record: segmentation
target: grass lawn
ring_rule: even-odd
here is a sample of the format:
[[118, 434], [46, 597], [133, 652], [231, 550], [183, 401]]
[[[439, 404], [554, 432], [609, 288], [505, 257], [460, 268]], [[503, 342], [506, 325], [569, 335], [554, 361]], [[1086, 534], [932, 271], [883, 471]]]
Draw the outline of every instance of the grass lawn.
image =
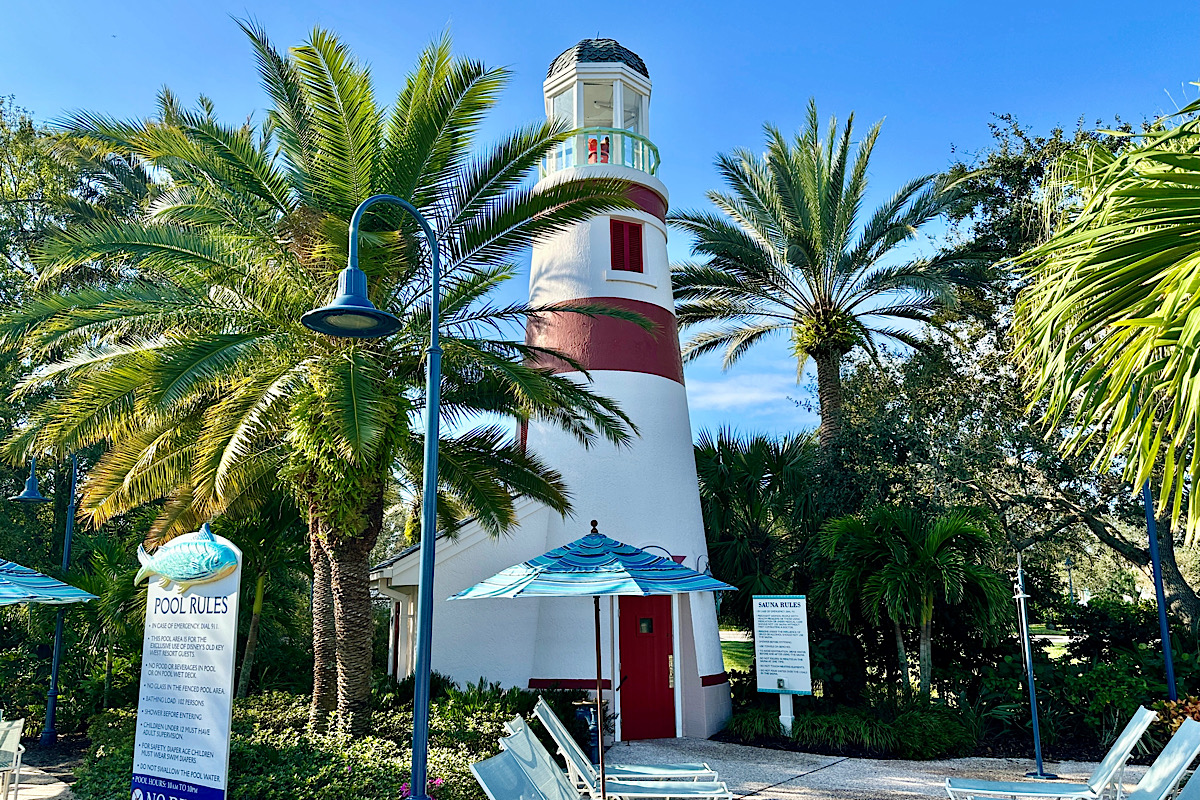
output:
[[749, 671], [754, 657], [754, 646], [752, 642], [736, 641], [721, 641], [724, 666], [726, 670]]

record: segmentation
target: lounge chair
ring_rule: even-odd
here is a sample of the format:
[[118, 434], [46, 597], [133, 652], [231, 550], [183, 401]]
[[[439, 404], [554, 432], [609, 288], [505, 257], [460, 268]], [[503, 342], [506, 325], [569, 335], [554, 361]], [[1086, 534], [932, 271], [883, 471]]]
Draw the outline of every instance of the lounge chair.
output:
[[[546, 795], [559, 797], [569, 790], [577, 800], [581, 794], [520, 716], [505, 725], [511, 731], [510, 735], [499, 740], [501, 748], [512, 753], [531, 781]], [[667, 800], [732, 800], [732, 794], [723, 782], [672, 781], [657, 780], [640, 782], [626, 781], [606, 781], [604, 795], [615, 800], [646, 800], [650, 798], [663, 798]], [[587, 782], [584, 791], [594, 799], [602, 798], [598, 780]]]
[[974, 797], [996, 797], [1029, 798], [1033, 800], [1098, 800], [1111, 789], [1114, 800], [1120, 800], [1123, 793], [1123, 778], [1125, 767], [1136, 744], [1157, 716], [1154, 712], [1140, 706], [1085, 784], [1034, 782], [1036, 781], [1010, 782], [947, 778], [946, 789], [951, 800], [963, 800]]
[[20, 742], [20, 738], [24, 724], [24, 719], [0, 722], [0, 800], [7, 800], [9, 795], [9, 788], [11, 784], [14, 799], [19, 790], [22, 756], [25, 751]]
[[[1124, 796], [1125, 800], [1166, 800], [1189, 766], [1200, 753], [1200, 722], [1190, 719], [1186, 719], [1138, 783], [1133, 791]], [[1080, 797], [1076, 794], [1032, 793], [1028, 783], [1017, 782], [1008, 785], [1012, 792], [992, 790], [987, 796], [1002, 796], [1059, 800], [1065, 797]], [[1034, 789], [1043, 787], [1048, 790], [1059, 788], [1051, 784], [1035, 784]], [[964, 792], [958, 796], [972, 796], [971, 792]], [[1200, 785], [1192, 793], [1200, 793]]]
[[480, 762], [471, 765], [471, 771], [490, 800], [578, 800], [579, 795], [568, 785], [554, 781], [543, 789], [536, 784], [518, 762], [516, 757], [511, 751], [502, 750], [500, 754]]
[[[577, 787], [584, 787], [589, 781], [593, 783], [599, 780], [598, 768], [585, 753], [568, 731], [565, 726], [543, 698], [539, 698], [534, 709], [534, 713], [556, 744], [567, 765], [568, 775]], [[605, 763], [606, 779], [639, 781], [660, 780], [675, 780], [716, 782], [719, 774], [705, 763], [670, 764], [654, 765]]]

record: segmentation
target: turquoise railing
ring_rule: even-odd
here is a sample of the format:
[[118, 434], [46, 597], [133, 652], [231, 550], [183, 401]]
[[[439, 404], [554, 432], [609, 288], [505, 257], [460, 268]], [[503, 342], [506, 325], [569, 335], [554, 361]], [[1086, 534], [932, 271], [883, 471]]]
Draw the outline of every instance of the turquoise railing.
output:
[[645, 137], [627, 130], [604, 127], [591, 127], [577, 130], [573, 135], [554, 148], [541, 162], [539, 172], [542, 177], [564, 169], [591, 164], [609, 164], [627, 167], [655, 175], [660, 162], [659, 152], [655, 145]]

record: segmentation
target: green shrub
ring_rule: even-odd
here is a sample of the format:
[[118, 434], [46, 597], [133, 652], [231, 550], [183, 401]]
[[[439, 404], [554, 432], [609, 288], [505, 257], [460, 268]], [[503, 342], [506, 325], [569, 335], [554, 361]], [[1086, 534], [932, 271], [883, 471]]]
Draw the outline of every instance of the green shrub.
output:
[[976, 737], [959, 712], [944, 706], [932, 706], [927, 708], [915, 708], [900, 713], [891, 725], [893, 740], [892, 749], [896, 756], [905, 759], [933, 759], [971, 755], [977, 744]]
[[828, 714], [800, 714], [795, 716], [792, 728], [792, 739], [800, 746], [832, 751], [857, 753], [863, 751], [874, 754], [885, 755], [893, 751], [897, 744], [894, 732], [888, 725], [873, 715], [852, 711], [839, 711]]
[[726, 725], [725, 732], [743, 742], [751, 743], [761, 739], [779, 737], [783, 735], [779, 720], [779, 714], [777, 710], [764, 709], [752, 709], [734, 714]]

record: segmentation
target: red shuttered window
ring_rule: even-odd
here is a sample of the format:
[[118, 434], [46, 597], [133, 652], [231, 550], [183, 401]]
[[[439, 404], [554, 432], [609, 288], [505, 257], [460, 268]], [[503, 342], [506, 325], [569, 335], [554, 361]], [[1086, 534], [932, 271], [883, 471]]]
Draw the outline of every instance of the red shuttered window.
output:
[[613, 219], [610, 221], [611, 243], [611, 269], [643, 273], [642, 227], [641, 223], [636, 223]]

